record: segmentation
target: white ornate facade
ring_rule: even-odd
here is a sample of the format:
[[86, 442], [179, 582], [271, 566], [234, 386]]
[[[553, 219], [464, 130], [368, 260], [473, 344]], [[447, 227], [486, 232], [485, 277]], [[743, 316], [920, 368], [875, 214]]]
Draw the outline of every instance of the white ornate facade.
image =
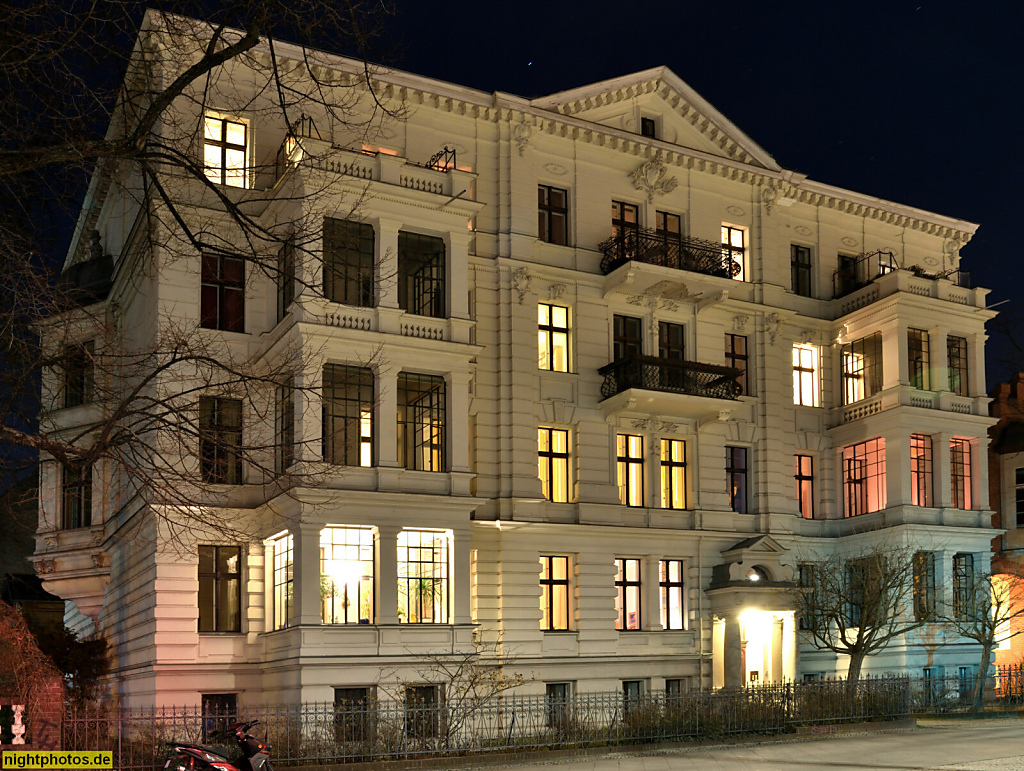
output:
[[[323, 283], [319, 240], [297, 262], [299, 289], [278, 320], [276, 281], [247, 265], [241, 331], [203, 330], [239, 355], [272, 359], [295, 347], [309, 354], [286, 411], [294, 422], [295, 463], [334, 461], [322, 485], [260, 502], [251, 543], [231, 543], [207, 532], [188, 556], [123, 540], [119, 528], [154, 514], [120, 493], [115, 473], [93, 469], [91, 522], [74, 521], [57, 464], [45, 463], [36, 565], [48, 589], [76, 603], [69, 617], [109, 638], [116, 661], [114, 689], [132, 704], [173, 704], [224, 693], [249, 701], [331, 700], [337, 689], [369, 688], [385, 675], [414, 680], [418, 653], [472, 650], [474, 634], [516, 656], [535, 693], [563, 682], [578, 690], [709, 687], [844, 671], [835, 656], [801, 647], [787, 591], [801, 558], [872, 542], [908, 544], [933, 554], [935, 592], [948, 592], [953, 560], [972, 553], [980, 565], [992, 539], [984, 448], [989, 424], [983, 365], [986, 290], [960, 286], [959, 253], [976, 225], [829, 186], [785, 169], [674, 74], [661, 67], [537, 99], [476, 91], [392, 70], [374, 73], [380, 98], [407, 113], [364, 137], [307, 108], [320, 138], [299, 137], [275, 166], [287, 126], [256, 121], [231, 76], [218, 81], [205, 108], [180, 106], [179, 120], [210, 121], [220, 134], [195, 152], [213, 147], [226, 194], [248, 196], [263, 222], [354, 220], [332, 264], [341, 265], [330, 290]], [[154, 335], [162, 324], [198, 325], [204, 312], [200, 260], [163, 260], [162, 246], [139, 247], [131, 239], [143, 210], [97, 180], [82, 218], [114, 261], [109, 318], [134, 336]], [[870, 671], [975, 665], [975, 650], [929, 627], [867, 663]], [[265, 490], [247, 466], [226, 492], [255, 499]], [[228, 234], [215, 203], [196, 194], [190, 205]], [[51, 412], [55, 427], [84, 420], [85, 403]], [[256, 415], [242, 414], [243, 438], [275, 430]], [[231, 179], [229, 154], [237, 125], [245, 171]], [[144, 290], [129, 278], [135, 258], [153, 267]], [[330, 68], [359, 75], [361, 64], [331, 57]], [[232, 421], [221, 393], [203, 405]]]

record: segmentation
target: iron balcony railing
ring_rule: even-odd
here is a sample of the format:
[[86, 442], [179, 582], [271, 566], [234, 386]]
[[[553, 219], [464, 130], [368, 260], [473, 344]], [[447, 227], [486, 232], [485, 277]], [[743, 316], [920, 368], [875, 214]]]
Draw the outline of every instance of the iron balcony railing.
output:
[[741, 394], [742, 388], [737, 379], [743, 372], [738, 369], [724, 366], [645, 356], [629, 356], [611, 363], [599, 369], [599, 373], [604, 379], [601, 389], [602, 397], [606, 399], [628, 389], [633, 388], [724, 399], [735, 399]]
[[598, 245], [604, 256], [600, 266], [603, 274], [607, 275], [628, 261], [633, 261], [727, 278], [731, 278], [739, 274], [742, 266], [723, 252], [722, 244], [697, 238], [656, 232], [648, 229], [625, 230]]
[[[853, 257], [840, 257], [840, 265], [833, 275], [833, 297], [838, 298], [848, 295], [870, 284], [882, 276], [903, 268], [898, 262], [893, 252], [885, 250], [878, 250]], [[917, 265], [905, 269], [912, 271], [916, 276], [932, 279], [946, 279], [963, 288], [971, 288], [971, 277], [969, 272], [959, 270], [936, 273], [924, 270]]]

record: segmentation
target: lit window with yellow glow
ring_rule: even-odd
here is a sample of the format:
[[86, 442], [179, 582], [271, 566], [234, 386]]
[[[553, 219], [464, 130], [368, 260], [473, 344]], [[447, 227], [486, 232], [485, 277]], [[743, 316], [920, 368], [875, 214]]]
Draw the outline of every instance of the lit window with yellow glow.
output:
[[661, 507], [667, 509], [688, 509], [686, 494], [686, 472], [687, 468], [686, 445], [683, 440], [662, 438], [661, 443], [661, 456], [660, 460], [661, 482]]
[[326, 527], [321, 531], [320, 546], [321, 574], [321, 615], [323, 624], [369, 624], [374, 622], [374, 532], [372, 528], [358, 527]]
[[565, 503], [569, 501], [569, 430], [541, 427], [538, 431], [538, 468], [544, 497], [551, 502]]
[[644, 504], [643, 477], [644, 473], [643, 454], [643, 440], [641, 436], [633, 435], [617, 434], [617, 476], [620, 504], [628, 506], [641, 508]]
[[745, 233], [743, 229], [726, 225], [721, 225], [721, 240], [724, 265], [730, 277], [739, 281], [747, 281], [745, 258]]
[[543, 303], [539, 303], [538, 308], [538, 337], [539, 369], [561, 372], [568, 372], [569, 343], [568, 308]]
[[398, 533], [398, 614], [400, 623], [428, 623], [445, 624], [450, 623], [450, 607], [451, 593], [450, 570], [451, 531], [430, 531], [404, 530]]
[[793, 375], [793, 398], [794, 404], [803, 406], [816, 407], [820, 406], [820, 384], [819, 353], [817, 345], [807, 344], [794, 344], [792, 353]]
[[246, 164], [247, 142], [247, 125], [242, 122], [207, 115], [204, 119], [204, 170], [207, 177], [212, 183], [244, 188], [249, 186]]

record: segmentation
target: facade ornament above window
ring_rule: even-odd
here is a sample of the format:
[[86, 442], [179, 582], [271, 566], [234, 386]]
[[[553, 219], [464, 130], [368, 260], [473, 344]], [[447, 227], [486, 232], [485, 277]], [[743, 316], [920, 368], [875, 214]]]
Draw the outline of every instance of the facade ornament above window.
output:
[[524, 118], [512, 126], [512, 138], [516, 145], [519, 157], [522, 157], [528, 144], [533, 132], [533, 125]]
[[765, 315], [764, 320], [764, 328], [769, 337], [770, 344], [774, 346], [780, 326], [780, 319], [778, 313], [770, 313]]
[[648, 203], [652, 202], [656, 194], [661, 195], [669, 193], [677, 187], [679, 181], [673, 176], [668, 176], [668, 169], [660, 154], [653, 159], [642, 164], [629, 174], [635, 189], [646, 192]]
[[549, 286], [549, 298], [552, 300], [560, 299], [565, 293], [566, 285], [561, 283], [556, 283]]
[[635, 419], [631, 421], [631, 427], [635, 430], [651, 430], [656, 428], [656, 421], [648, 418], [642, 419]]
[[523, 267], [519, 267], [514, 270], [512, 274], [512, 279], [514, 288], [518, 295], [518, 304], [523, 304], [526, 294], [529, 292], [532, 276], [527, 268]]
[[749, 319], [749, 316], [743, 314], [739, 314], [732, 317], [733, 329], [737, 332], [743, 332]]
[[777, 180], [770, 180], [765, 187], [762, 193], [762, 199], [765, 206], [766, 215], [771, 215], [772, 210], [778, 200], [781, 183]]

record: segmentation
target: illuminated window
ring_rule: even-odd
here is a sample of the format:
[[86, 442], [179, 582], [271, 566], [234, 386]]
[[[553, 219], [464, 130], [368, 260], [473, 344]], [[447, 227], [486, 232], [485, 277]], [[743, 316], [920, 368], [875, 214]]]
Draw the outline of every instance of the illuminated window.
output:
[[320, 534], [321, 612], [322, 624], [339, 624], [374, 623], [374, 532], [372, 528], [360, 527], [329, 527], [323, 529]]
[[248, 186], [248, 176], [246, 167], [247, 141], [247, 125], [239, 121], [207, 116], [204, 119], [204, 170], [207, 177], [212, 183], [244, 188]]
[[923, 390], [930, 390], [930, 357], [928, 332], [920, 329], [908, 329], [908, 371], [910, 384], [914, 387]]
[[918, 506], [933, 506], [932, 496], [933, 484], [932, 444], [931, 437], [923, 434], [912, 434], [910, 438], [911, 444], [911, 484], [912, 504]]
[[947, 354], [949, 383], [948, 388], [952, 393], [962, 396], [969, 396], [969, 385], [968, 376], [969, 372], [967, 338], [949, 335], [947, 339]]
[[643, 456], [643, 437], [634, 435], [618, 434], [616, 438], [617, 458], [617, 475], [620, 503], [627, 506], [640, 507], [644, 505], [643, 480], [644, 469]]
[[568, 213], [567, 209], [568, 195], [567, 190], [545, 185], [538, 185], [538, 238], [542, 241], [560, 245], [568, 244]]
[[745, 244], [745, 230], [727, 225], [721, 225], [721, 242], [724, 261], [733, 279], [740, 281], [746, 281]]
[[398, 281], [399, 307], [410, 314], [438, 318], [446, 318], [445, 274], [446, 270], [446, 246], [441, 238], [410, 232], [400, 232], [398, 240]]
[[325, 218], [323, 234], [324, 243], [323, 270], [323, 284], [325, 297], [330, 301], [359, 307], [373, 307], [375, 303], [375, 233], [372, 225], [348, 220]]
[[812, 274], [811, 249], [803, 245], [791, 244], [791, 268], [792, 290], [796, 295], [811, 297], [811, 278]]
[[538, 468], [544, 497], [550, 501], [560, 503], [569, 502], [569, 430], [541, 427], [538, 431]]
[[741, 374], [736, 379], [741, 388], [740, 394], [746, 395], [751, 394], [750, 384], [748, 378], [748, 349], [747, 336], [725, 333], [725, 360], [726, 366], [741, 370]]
[[616, 602], [615, 606], [617, 615], [615, 629], [620, 630], [641, 630], [641, 567], [642, 563], [640, 559], [628, 559], [616, 558], [616, 573], [615, 583], [616, 591]]
[[816, 407], [820, 406], [820, 384], [819, 351], [817, 346], [810, 344], [794, 344], [792, 353], [793, 375], [793, 396], [794, 404], [805, 406]]
[[369, 368], [327, 364], [323, 373], [323, 449], [325, 462], [336, 465], [369, 467], [373, 465], [373, 438], [374, 376]]
[[872, 396], [881, 390], [882, 378], [882, 353], [881, 334], [876, 334], [856, 340], [842, 346], [841, 355], [843, 395], [843, 404], [848, 405]]
[[63, 503], [62, 524], [62, 529], [73, 529], [92, 526], [92, 464], [85, 461], [75, 461], [63, 467], [62, 494]]
[[543, 303], [539, 303], [538, 308], [538, 339], [539, 369], [561, 372], [568, 372], [569, 349], [568, 308]]
[[398, 589], [399, 601], [398, 614], [400, 623], [425, 623], [446, 624], [450, 622], [450, 532], [405, 530], [398, 533]]
[[402, 372], [398, 378], [398, 443], [399, 465], [408, 469], [439, 472], [447, 470], [446, 445], [446, 383], [442, 376]]
[[842, 452], [843, 474], [843, 488], [845, 503], [845, 516], [850, 517], [881, 510], [886, 507], [886, 489], [885, 444], [883, 438], [876, 438], [861, 443], [845, 447]]
[[201, 280], [200, 321], [203, 328], [237, 332], [244, 332], [245, 303], [245, 278], [244, 259], [219, 255], [203, 255], [201, 261]]
[[935, 557], [934, 553], [928, 552], [916, 552], [913, 558], [913, 603], [915, 620], [920, 621], [928, 620], [934, 617], [936, 609], [936, 590]]
[[970, 510], [973, 506], [972, 495], [972, 462], [971, 443], [969, 439], [961, 438], [951, 438], [950, 443], [951, 501], [951, 505], [955, 508]]
[[274, 616], [273, 629], [281, 629], [290, 626], [293, 601], [294, 574], [293, 567], [293, 536], [289, 534], [274, 540], [273, 575]]
[[92, 401], [94, 386], [94, 341], [88, 341], [79, 345], [65, 346], [62, 357], [63, 371], [63, 385], [64, 407], [75, 407]]
[[800, 515], [804, 518], [812, 519], [814, 515], [814, 486], [813, 457], [805, 455], [795, 455], [795, 472], [796, 490], [799, 506]]
[[682, 440], [661, 438], [660, 443], [661, 456], [660, 460], [661, 482], [661, 507], [667, 509], [687, 509], [687, 470], [686, 443]]
[[685, 603], [685, 591], [683, 561], [679, 560], [660, 560], [660, 572], [661, 624], [664, 629], [681, 630], [686, 628]]
[[625, 252], [632, 258], [635, 253], [639, 228], [639, 206], [619, 201], [612, 200], [612, 238], [626, 246]]
[[748, 471], [748, 449], [741, 447], [725, 446], [727, 485], [729, 493], [730, 505], [732, 510], [739, 513], [747, 513], [748, 509], [747, 497]]
[[568, 630], [570, 621], [569, 598], [569, 572], [570, 564], [568, 556], [540, 556], [540, 576], [541, 596], [540, 600], [541, 620], [540, 628], [544, 631], [553, 631]]
[[201, 476], [204, 482], [219, 484], [242, 484], [242, 404], [240, 400], [202, 397], [199, 401], [199, 448]]
[[237, 546], [200, 546], [198, 572], [199, 591], [198, 598], [199, 603], [198, 632], [241, 632], [241, 549]]

